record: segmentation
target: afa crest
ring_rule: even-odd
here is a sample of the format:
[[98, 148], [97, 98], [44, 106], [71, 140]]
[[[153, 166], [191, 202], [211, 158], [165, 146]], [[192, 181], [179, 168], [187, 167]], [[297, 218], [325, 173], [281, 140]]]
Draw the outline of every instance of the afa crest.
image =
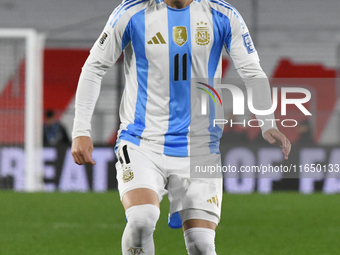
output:
[[184, 45], [187, 41], [188, 37], [187, 34], [187, 30], [185, 26], [176, 26], [174, 27], [173, 28], [173, 41], [179, 46], [180, 46]]
[[123, 171], [123, 175], [122, 179], [124, 183], [126, 183], [130, 181], [134, 178], [134, 174], [130, 167], [128, 168], [126, 167]]
[[195, 40], [197, 44], [202, 46], [207, 45], [210, 43], [210, 36], [209, 29], [206, 22], [201, 21], [200, 23], [197, 23], [196, 33], [195, 36]]

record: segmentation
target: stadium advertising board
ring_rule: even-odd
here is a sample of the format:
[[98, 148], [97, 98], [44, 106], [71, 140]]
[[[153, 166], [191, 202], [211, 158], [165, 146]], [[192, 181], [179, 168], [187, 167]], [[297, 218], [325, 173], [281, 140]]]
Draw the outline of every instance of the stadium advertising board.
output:
[[[336, 147], [300, 146], [293, 146], [292, 152], [288, 161], [284, 160], [280, 148], [269, 146], [257, 146], [253, 144], [239, 144], [235, 147], [222, 141], [221, 145], [222, 163], [222, 169], [212, 168], [208, 171], [220, 171], [224, 178], [224, 190], [229, 193], [250, 193], [257, 192], [266, 194], [275, 191], [284, 191], [293, 190], [308, 194], [318, 191], [328, 194], [340, 193], [340, 177], [339, 168], [340, 148]], [[103, 192], [117, 188], [115, 164], [116, 160], [113, 147], [103, 146], [94, 147], [93, 158], [97, 164], [93, 166], [80, 166], [74, 163], [70, 151], [70, 147], [60, 147], [45, 147], [43, 151], [44, 179], [44, 191], [49, 192], [57, 191], [66, 192]], [[19, 147], [1, 147], [0, 152], [0, 189], [24, 190], [24, 150]]]

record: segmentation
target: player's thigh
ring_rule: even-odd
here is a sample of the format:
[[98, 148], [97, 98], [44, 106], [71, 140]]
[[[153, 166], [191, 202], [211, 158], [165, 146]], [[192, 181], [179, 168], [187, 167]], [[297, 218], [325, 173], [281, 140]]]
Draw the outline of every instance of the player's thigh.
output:
[[191, 228], [206, 228], [214, 230], [216, 229], [217, 224], [213, 222], [207, 220], [197, 219], [191, 219], [184, 222], [183, 223], [183, 231], [185, 231]]
[[124, 141], [119, 143], [117, 150], [117, 155], [118, 161], [116, 164], [118, 188], [124, 208], [126, 209], [132, 206], [146, 204], [153, 204], [158, 206], [166, 191], [164, 187], [166, 183], [166, 179], [160, 168], [161, 162], [161, 155], [145, 150], [141, 150], [137, 145]]
[[159, 197], [157, 193], [154, 190], [146, 188], [139, 188], [128, 191], [124, 194], [122, 198], [122, 203], [124, 207], [125, 211], [126, 210], [132, 206], [147, 204], [151, 204], [156, 206], [159, 207]]
[[[189, 209], [198, 211], [189, 212], [188, 216], [184, 217], [187, 220], [204, 220], [218, 224], [220, 219], [223, 183], [222, 174], [220, 178], [207, 178], [205, 174], [201, 178], [197, 177], [193, 178], [184, 169], [181, 171], [173, 171], [172, 175], [169, 178], [168, 186], [170, 206], [170, 215], [179, 211], [182, 219], [181, 211]], [[200, 156], [203, 161], [208, 165], [212, 165], [221, 164], [220, 154], [211, 154], [204, 156]], [[197, 221], [190, 221], [190, 225], [197, 223]], [[198, 221], [199, 224], [206, 224], [203, 222]], [[199, 212], [207, 212], [207, 214], [203, 213], [196, 213]], [[191, 162], [187, 168], [190, 168]]]
[[206, 228], [210, 229], [215, 230], [217, 225], [219, 222], [219, 215], [214, 212], [198, 209], [188, 208], [190, 209], [186, 209], [179, 211], [179, 214], [182, 221], [182, 225], [183, 231], [186, 231], [187, 229], [199, 227], [200, 228]]

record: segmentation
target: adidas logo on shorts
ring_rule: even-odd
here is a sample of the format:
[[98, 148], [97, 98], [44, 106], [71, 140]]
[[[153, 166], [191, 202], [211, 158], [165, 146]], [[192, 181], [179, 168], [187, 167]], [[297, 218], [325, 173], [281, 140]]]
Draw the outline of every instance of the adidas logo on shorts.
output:
[[214, 204], [218, 207], [219, 207], [219, 203], [217, 195], [216, 195], [210, 199], [207, 200], [208, 203]]

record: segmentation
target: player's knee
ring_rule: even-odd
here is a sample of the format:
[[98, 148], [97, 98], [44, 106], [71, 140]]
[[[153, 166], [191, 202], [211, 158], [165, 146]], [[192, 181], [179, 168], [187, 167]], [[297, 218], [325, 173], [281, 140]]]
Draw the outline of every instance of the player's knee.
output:
[[189, 255], [211, 255], [216, 254], [215, 252], [215, 248], [214, 244], [209, 243], [205, 242], [194, 242], [193, 244], [187, 247], [187, 248]]
[[211, 230], [212, 229], [200, 228], [190, 228], [184, 232], [186, 247], [189, 255], [216, 255], [215, 248], [214, 237], [215, 239], [215, 231]]
[[127, 227], [130, 228], [136, 240], [140, 240], [144, 237], [151, 236], [154, 230], [160, 214], [160, 211], [158, 207], [154, 205], [148, 204], [145, 205], [143, 205], [133, 206], [126, 210], [127, 223]]

